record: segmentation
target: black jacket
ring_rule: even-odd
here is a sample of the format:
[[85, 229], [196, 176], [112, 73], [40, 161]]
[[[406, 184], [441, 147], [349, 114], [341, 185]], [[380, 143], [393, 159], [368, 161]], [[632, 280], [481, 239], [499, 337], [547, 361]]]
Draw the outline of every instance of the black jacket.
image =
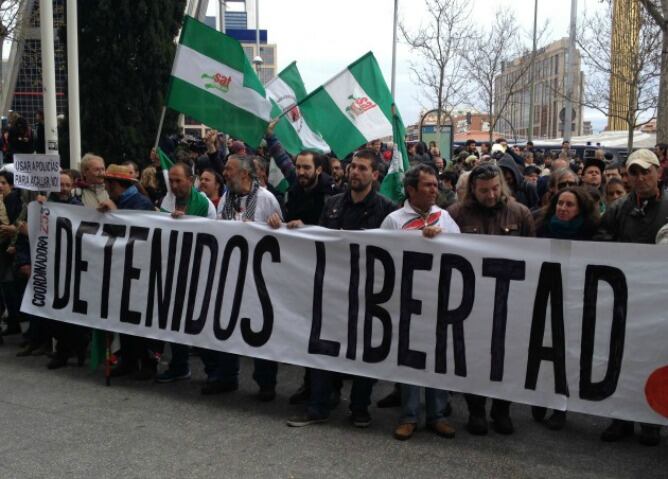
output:
[[361, 202], [353, 203], [350, 191], [332, 196], [327, 200], [319, 222], [320, 226], [332, 229], [355, 230], [374, 229], [379, 228], [382, 222], [387, 215], [396, 209], [396, 205], [383, 196], [372, 190]]
[[307, 225], [317, 225], [326, 201], [328, 197], [336, 193], [335, 189], [330, 176], [323, 173], [318, 176], [316, 184], [311, 190], [307, 191], [296, 181], [289, 190], [287, 196], [287, 201], [285, 206], [286, 214], [286, 221], [300, 220]]
[[636, 193], [632, 193], [627, 196], [616, 201], [608, 208], [602, 218], [598, 233], [594, 239], [601, 241], [614, 241], [618, 242], [654, 244], [659, 230], [662, 226], [668, 223], [668, 198], [663, 192], [659, 199], [651, 199], [643, 209], [639, 207]]

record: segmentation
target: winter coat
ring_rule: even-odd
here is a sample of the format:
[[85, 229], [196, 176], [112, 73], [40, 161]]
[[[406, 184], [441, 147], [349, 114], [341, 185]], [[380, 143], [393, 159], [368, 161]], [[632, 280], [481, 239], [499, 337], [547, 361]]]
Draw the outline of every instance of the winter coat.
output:
[[660, 198], [649, 200], [642, 213], [639, 207], [636, 193], [632, 192], [627, 196], [616, 201], [609, 207], [603, 217], [597, 234], [595, 238], [600, 241], [613, 241], [620, 242], [654, 244], [656, 240], [657, 234], [661, 227], [668, 223], [668, 197], [662, 192]]
[[308, 225], [317, 225], [319, 221], [326, 200], [336, 192], [330, 176], [323, 173], [318, 176], [317, 181], [313, 188], [307, 191], [297, 182], [292, 185], [287, 194], [287, 201], [285, 205], [286, 215], [286, 221], [299, 220]]
[[473, 198], [468, 198], [463, 202], [454, 203], [447, 211], [458, 225], [462, 233], [511, 236], [535, 237], [535, 227], [533, 218], [528, 208], [513, 199], [509, 199], [499, 202], [496, 207], [488, 208], [481, 205]]
[[353, 203], [350, 191], [336, 195], [330, 197], [326, 202], [319, 221], [320, 226], [332, 229], [355, 230], [375, 229], [379, 227], [387, 215], [396, 209], [396, 205], [388, 199], [372, 190], [363, 200], [357, 203]]

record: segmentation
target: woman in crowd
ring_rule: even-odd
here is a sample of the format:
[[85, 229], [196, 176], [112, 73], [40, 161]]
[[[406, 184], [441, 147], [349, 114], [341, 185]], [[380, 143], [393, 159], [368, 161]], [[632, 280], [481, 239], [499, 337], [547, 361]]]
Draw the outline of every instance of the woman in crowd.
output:
[[[597, 229], [600, 218], [598, 206], [584, 187], [569, 186], [562, 189], [555, 194], [549, 204], [544, 210], [541, 218], [538, 223], [536, 232], [538, 237], [570, 240], [591, 240]], [[567, 412], [555, 410], [545, 423], [548, 428], [554, 430], [561, 430], [565, 425]], [[531, 411], [535, 420], [542, 421], [546, 414], [546, 408], [533, 406]]]

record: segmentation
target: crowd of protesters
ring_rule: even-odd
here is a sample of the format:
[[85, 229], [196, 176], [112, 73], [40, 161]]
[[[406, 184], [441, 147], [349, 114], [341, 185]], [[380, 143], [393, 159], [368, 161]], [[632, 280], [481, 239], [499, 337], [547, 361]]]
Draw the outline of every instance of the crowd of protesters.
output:
[[[60, 177], [61, 191], [49, 195], [48, 200], [106, 212], [117, 209], [167, 212], [177, 221], [181, 215], [196, 215], [214, 220], [259, 222], [271, 228], [299, 228], [308, 224], [341, 230], [389, 229], [394, 230], [421, 230], [426, 238], [459, 233], [638, 243], [668, 242], [668, 198], [665, 191], [668, 156], [665, 145], [634, 151], [624, 163], [616, 162], [599, 150], [593, 158], [577, 158], [566, 142], [558, 155], [541, 156], [528, 145], [522, 148], [511, 147], [502, 139], [493, 144], [469, 142], [450, 159], [443, 158], [435, 145], [408, 144], [410, 166], [404, 177], [405, 203], [397, 205], [379, 193], [379, 186], [392, 158], [392, 148], [375, 140], [344, 159], [305, 150], [293, 158], [283, 148], [270, 125], [265, 138], [257, 149], [211, 130], [203, 140], [164, 138], [160, 146], [174, 164], [163, 173], [159, 153], [153, 149], [147, 161], [108, 164], [102, 157], [88, 152], [81, 160], [80, 170], [63, 170]], [[0, 172], [0, 285], [4, 323], [1, 336], [23, 335], [19, 356], [47, 355], [49, 369], [64, 368], [73, 357], [82, 366], [94, 345], [96, 335], [84, 327], [26, 315], [18, 310], [30, 273], [30, 254], [26, 222], [28, 201], [48, 198], [14, 188], [11, 167]], [[352, 379], [350, 406], [352, 423], [358, 427], [370, 426], [371, 395], [375, 380], [363, 377], [348, 378], [330, 371], [305, 369], [302, 383], [288, 401], [304, 407], [303, 412], [287, 420], [288, 426], [299, 427], [327, 421], [331, 410], [339, 403], [343, 380]], [[158, 360], [166, 345], [152, 339], [121, 335], [110, 377], [130, 376], [136, 379], [167, 383], [191, 378], [190, 346], [170, 343], [171, 359], [166, 370], [158, 371]], [[377, 406], [402, 408], [394, 438], [408, 440], [416, 431], [420, 415], [420, 393], [424, 388], [426, 427], [441, 437], [454, 438], [456, 429], [446, 420], [451, 410], [447, 391], [397, 384], [391, 394], [379, 401]], [[207, 378], [200, 391], [205, 395], [231, 393], [239, 387], [240, 360], [237, 355], [217, 351], [199, 350]], [[261, 401], [274, 401], [279, 363], [255, 358], [253, 378], [259, 386], [258, 397]], [[34, 142], [20, 117], [15, 117], [3, 144], [5, 160], [18, 152], [35, 152]], [[466, 428], [470, 434], [483, 435], [489, 433], [485, 397], [465, 393], [469, 416]], [[489, 413], [494, 431], [505, 435], [514, 433], [510, 402], [493, 399]], [[603, 441], [615, 441], [634, 434], [634, 423], [614, 419], [601, 435]], [[566, 425], [566, 412], [556, 410], [546, 419], [546, 408], [533, 407], [533, 419], [556, 431]], [[640, 424], [638, 440], [645, 445], [660, 444], [659, 426]], [[281, 172], [288, 190], [269, 182], [272, 160]]]

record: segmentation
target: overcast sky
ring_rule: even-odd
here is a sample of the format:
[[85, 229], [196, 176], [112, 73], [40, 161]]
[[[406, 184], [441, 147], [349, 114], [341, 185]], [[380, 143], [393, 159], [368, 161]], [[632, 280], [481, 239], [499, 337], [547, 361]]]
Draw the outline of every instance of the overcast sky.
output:
[[[373, 51], [380, 64], [389, 87], [391, 71], [393, 9], [394, 0], [260, 0], [260, 28], [268, 30], [269, 43], [276, 43], [279, 71], [291, 62], [296, 60], [308, 92], [316, 88], [369, 50]], [[421, 109], [418, 99], [420, 89], [409, 70], [411, 51], [407, 45], [400, 43], [397, 50], [397, 61], [396, 100], [406, 124], [415, 123]], [[529, 46], [533, 22], [534, 0], [472, 0], [473, 8], [471, 27], [492, 23], [494, 14], [499, 9], [510, 9], [514, 11], [516, 20], [527, 32], [527, 45]], [[568, 36], [570, 4], [567, 0], [538, 0], [538, 20], [539, 26], [549, 19], [547, 37], [549, 41]], [[427, 21], [423, 0], [399, 0], [399, 18], [414, 30]], [[595, 8], [599, 0], [579, 0], [578, 11], [580, 18], [585, 8], [589, 10]], [[208, 14], [213, 15], [217, 12], [218, 0], [210, 0]], [[593, 119], [601, 114], [590, 112], [584, 119]]]

